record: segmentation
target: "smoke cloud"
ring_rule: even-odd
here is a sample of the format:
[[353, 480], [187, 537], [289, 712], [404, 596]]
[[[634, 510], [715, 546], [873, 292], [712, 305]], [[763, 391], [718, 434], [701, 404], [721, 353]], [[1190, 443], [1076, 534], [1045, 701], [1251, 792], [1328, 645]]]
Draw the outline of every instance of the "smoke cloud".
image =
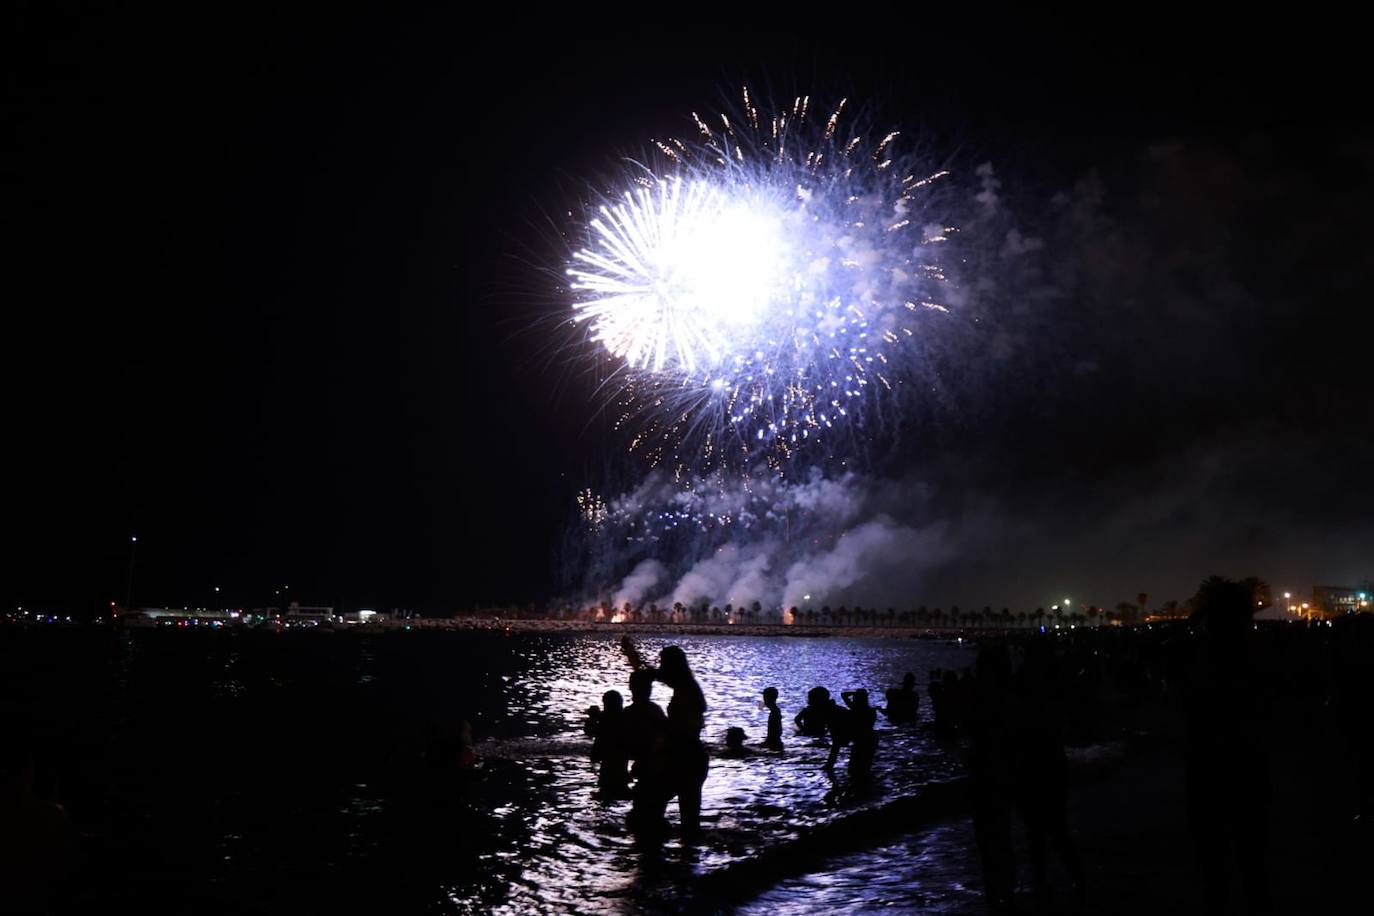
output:
[[636, 605], [642, 603], [651, 590], [657, 586], [668, 575], [665, 566], [658, 560], [650, 558], [640, 561], [633, 570], [621, 583], [614, 596], [614, 603], [617, 608], [626, 603]]
[[[735, 478], [647, 473], [611, 500], [607, 519], [577, 533], [575, 589], [588, 595], [633, 594], [646, 600], [794, 606], [1048, 606], [1064, 599], [1110, 607], [1144, 592], [1161, 600], [1187, 598], [1206, 575], [1261, 576], [1281, 590], [1304, 591], [1312, 584], [1355, 584], [1374, 576], [1374, 482], [1365, 456], [1374, 452], [1374, 400], [1367, 398], [1368, 338], [1348, 317], [1364, 313], [1350, 299], [1374, 284], [1366, 215], [1372, 201], [1335, 182], [1324, 188], [1267, 154], [1163, 142], [1079, 176], [1057, 191], [1029, 193], [989, 163], [972, 170], [945, 302], [951, 311], [912, 340], [914, 371], [890, 400], [890, 418], [836, 449], [827, 466]], [[1365, 174], [1374, 158], [1359, 146], [1330, 151], [1328, 174]], [[645, 585], [641, 567], [650, 559], [661, 577]]]

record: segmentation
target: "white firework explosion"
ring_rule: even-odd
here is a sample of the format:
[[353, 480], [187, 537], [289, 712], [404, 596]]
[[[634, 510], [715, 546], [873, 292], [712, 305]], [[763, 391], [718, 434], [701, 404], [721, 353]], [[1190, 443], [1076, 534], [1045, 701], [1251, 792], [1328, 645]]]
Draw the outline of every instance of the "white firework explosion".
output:
[[921, 315], [944, 310], [938, 247], [954, 229], [939, 218], [931, 188], [946, 172], [919, 168], [914, 157], [895, 154], [899, 132], [889, 132], [875, 142], [861, 131], [841, 131], [842, 103], [822, 122], [812, 122], [806, 97], [784, 111], [761, 118], [746, 89], [741, 124], [721, 115], [716, 129], [694, 114], [698, 139], [655, 141], [655, 162], [636, 165], [620, 194], [603, 199], [586, 224], [586, 240], [567, 270], [576, 297], [575, 317], [618, 364], [623, 410], [619, 418], [631, 431], [631, 448], [689, 471], [766, 462], [776, 470], [784, 469], [801, 449], [820, 439], [833, 449], [837, 427], [854, 440], [868, 411], [904, 380], [903, 343], [920, 332]]

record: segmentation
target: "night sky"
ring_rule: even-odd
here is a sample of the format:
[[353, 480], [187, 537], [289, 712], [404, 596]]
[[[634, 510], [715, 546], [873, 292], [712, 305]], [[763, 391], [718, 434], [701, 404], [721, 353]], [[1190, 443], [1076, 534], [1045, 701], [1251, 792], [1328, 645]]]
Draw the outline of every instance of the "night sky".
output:
[[1204, 574], [1261, 575], [1280, 585], [1351, 584], [1374, 573], [1374, 446], [1371, 229], [1374, 141], [1356, 59], [1333, 53], [1319, 69], [1284, 66], [1258, 48], [1245, 58], [1158, 47], [1137, 52], [1012, 29], [1003, 37], [932, 32], [898, 55], [849, 46], [649, 51], [575, 43], [553, 53], [471, 36], [471, 22], [291, 17], [216, 22], [29, 11], [13, 16], [6, 51], [6, 209], [9, 227], [5, 356], [8, 475], [5, 600], [83, 612], [124, 596], [130, 534], [139, 535], [134, 603], [212, 603], [263, 604], [281, 583], [307, 603], [439, 609], [551, 598], [559, 587], [554, 550], [580, 487], [598, 481], [618, 441], [596, 414], [590, 375], [558, 348], [560, 233], [585, 181], [747, 81], [764, 92], [860, 97], [949, 156], [960, 180], [977, 190], [976, 166], [993, 163], [1008, 229], [1045, 240], [1036, 271], [1007, 280], [978, 304], [993, 331], [959, 330], [940, 396], [908, 420], [907, 446], [885, 475], [925, 480], [940, 495], [921, 509], [959, 521], [958, 556], [925, 578], [912, 603], [1041, 604], [1063, 581], [1105, 604], [1143, 592], [1182, 599]]

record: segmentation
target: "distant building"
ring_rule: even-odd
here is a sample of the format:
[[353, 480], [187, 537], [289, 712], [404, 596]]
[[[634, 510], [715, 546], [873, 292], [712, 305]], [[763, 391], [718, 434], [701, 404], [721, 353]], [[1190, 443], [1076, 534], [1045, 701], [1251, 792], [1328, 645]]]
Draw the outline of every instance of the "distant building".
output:
[[303, 606], [293, 600], [288, 606], [284, 615], [280, 617], [282, 624], [289, 627], [296, 626], [312, 627], [331, 624], [334, 620], [336, 610], [332, 607], [318, 606]]
[[1332, 616], [1371, 610], [1374, 600], [1374, 594], [1360, 589], [1331, 586], [1313, 586], [1310, 603], [1313, 610], [1322, 614]]
[[241, 611], [200, 608], [189, 608], [151, 607], [125, 609], [117, 608], [112, 611], [112, 619], [116, 624], [129, 628], [207, 626], [213, 628], [242, 625], [244, 619]]

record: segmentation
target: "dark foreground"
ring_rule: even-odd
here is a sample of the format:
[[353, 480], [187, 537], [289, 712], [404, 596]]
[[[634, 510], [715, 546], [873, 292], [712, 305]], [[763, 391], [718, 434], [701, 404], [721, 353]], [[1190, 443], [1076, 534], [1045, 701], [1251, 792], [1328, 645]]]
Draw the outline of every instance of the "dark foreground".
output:
[[[380, 638], [10, 631], [0, 634], [8, 767], [27, 745], [34, 753], [32, 804], [62, 803], [72, 829], [72, 854], [43, 890], [49, 912], [119, 911], [233, 913], [546, 911], [987, 912], [983, 875], [969, 812], [970, 785], [959, 766], [968, 749], [967, 722], [936, 735], [925, 698], [920, 727], [883, 732], [874, 791], [839, 801], [817, 767], [826, 749], [790, 736], [785, 757], [712, 762], [699, 847], [671, 839], [655, 854], [636, 849], [623, 830], [623, 806], [596, 803], [577, 728], [584, 701], [624, 678], [613, 642], [588, 637], [394, 633]], [[1068, 822], [1087, 871], [1087, 913], [1205, 912], [1202, 869], [1190, 823], [1186, 773], [1195, 736], [1187, 726], [1195, 638], [1186, 630], [1075, 634], [1057, 641], [1069, 746]], [[1263, 863], [1274, 912], [1362, 912], [1368, 856], [1370, 627], [1361, 624], [1257, 631], [1249, 644], [1245, 695], [1259, 741], [1236, 761], [1239, 783], [1269, 788]], [[881, 687], [904, 668], [917, 670], [923, 695], [930, 667], [972, 666], [971, 651], [917, 642], [704, 638], [687, 643], [713, 707], [707, 743], [728, 723], [756, 732], [756, 690], [765, 682], [781, 684], [789, 720], [805, 683]], [[457, 810], [425, 780], [424, 735], [460, 709], [473, 720], [486, 765]], [[1015, 831], [1016, 906], [1034, 909], [1024, 829]], [[1071, 912], [1067, 877], [1052, 858], [1050, 911]], [[6, 836], [5, 866], [11, 873], [26, 849], [18, 832]], [[1245, 912], [1237, 876], [1231, 876], [1229, 907]]]
[[[1052, 873], [1058, 891], [1048, 911], [1058, 913], [1120, 914], [1207, 913], [1204, 888], [1188, 828], [1181, 743], [1168, 742], [1095, 762], [1085, 759], [1074, 773], [1069, 796], [1069, 822], [1081, 849], [1088, 878], [1086, 907], [1075, 909], [1067, 894], [1068, 877], [1056, 861]], [[921, 829], [854, 843], [854, 850], [840, 855], [821, 854], [791, 864], [795, 872], [759, 894], [737, 893], [738, 912], [752, 914], [810, 913], [844, 908], [860, 887], [870, 907], [888, 912], [986, 913], [972, 822], [964, 810]], [[1276, 778], [1268, 871], [1275, 913], [1360, 913], [1367, 912], [1369, 837], [1354, 820], [1334, 821], [1322, 813], [1331, 811], [1330, 787], [1320, 779]], [[1275, 763], [1292, 773], [1311, 766], [1322, 754], [1311, 746], [1312, 730], [1292, 721], [1273, 730], [1269, 743]], [[1019, 866], [1017, 896], [1022, 910], [1035, 913], [1024, 830], [1017, 828], [1015, 839]], [[1247, 913], [1238, 885], [1228, 912]]]

